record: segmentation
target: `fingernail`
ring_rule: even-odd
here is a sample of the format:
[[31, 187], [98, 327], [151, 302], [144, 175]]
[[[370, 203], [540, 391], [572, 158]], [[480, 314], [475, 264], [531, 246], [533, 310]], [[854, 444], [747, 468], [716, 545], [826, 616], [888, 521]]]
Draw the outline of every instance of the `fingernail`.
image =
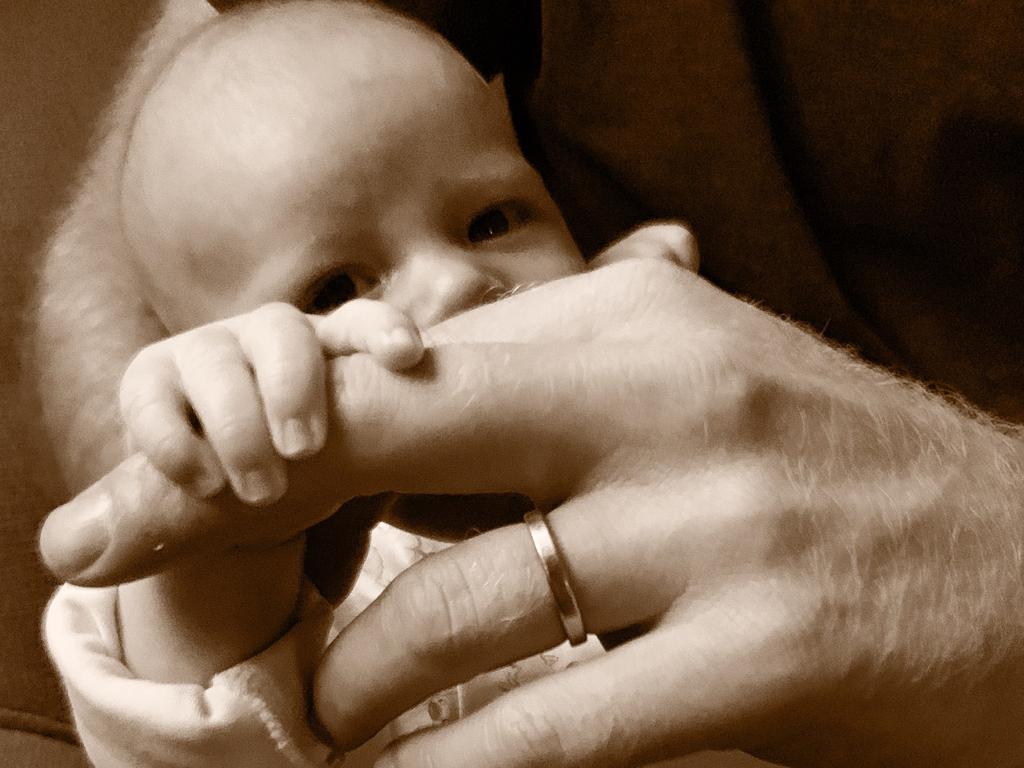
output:
[[211, 463], [201, 469], [200, 473], [193, 479], [191, 488], [193, 495], [203, 499], [211, 497], [220, 492], [223, 488], [225, 481], [223, 473], [219, 466]]
[[303, 419], [293, 418], [286, 421], [280, 429], [279, 443], [282, 454], [288, 458], [300, 457], [309, 453], [314, 447], [314, 435], [310, 426]]
[[423, 351], [422, 344], [411, 331], [405, 328], [395, 328], [388, 331], [382, 332], [374, 338], [374, 343], [370, 345], [371, 351], [376, 357], [378, 362], [394, 370], [402, 370], [418, 363], [422, 357]]
[[53, 511], [45, 521], [40, 532], [39, 546], [43, 560], [52, 573], [63, 580], [74, 579], [97, 561], [106, 550], [110, 542], [109, 518], [112, 504], [110, 495], [103, 492], [83, 495]]
[[391, 330], [386, 336], [389, 344], [393, 346], [411, 346], [416, 343], [415, 339], [408, 329], [400, 327]]
[[405, 348], [415, 345], [415, 341], [409, 331], [404, 328], [395, 328], [388, 331], [383, 331], [375, 335], [371, 344], [371, 351], [381, 354], [391, 354], [395, 348]]
[[232, 484], [239, 498], [247, 504], [256, 505], [269, 504], [276, 500], [283, 494], [286, 483], [286, 478], [283, 468], [254, 469], [242, 472], [234, 477]]

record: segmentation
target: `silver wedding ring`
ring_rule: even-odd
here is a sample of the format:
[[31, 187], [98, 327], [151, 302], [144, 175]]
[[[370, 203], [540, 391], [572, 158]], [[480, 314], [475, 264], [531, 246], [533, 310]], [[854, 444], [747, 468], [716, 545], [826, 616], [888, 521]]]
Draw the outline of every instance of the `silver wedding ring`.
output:
[[524, 514], [524, 521], [530, 533], [534, 546], [543, 566], [566, 637], [572, 646], [580, 645], [586, 641], [586, 632], [577, 600], [571, 585], [568, 572], [544, 515], [538, 511], [534, 510]]

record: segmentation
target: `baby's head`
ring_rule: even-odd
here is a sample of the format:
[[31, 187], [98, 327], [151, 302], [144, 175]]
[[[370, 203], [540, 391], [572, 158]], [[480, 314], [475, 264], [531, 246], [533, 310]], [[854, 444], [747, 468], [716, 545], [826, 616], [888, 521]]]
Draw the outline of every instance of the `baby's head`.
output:
[[487, 82], [446, 42], [417, 23], [372, 6], [348, 2], [293, 2], [255, 7], [219, 17], [185, 42], [147, 93], [134, 123], [124, 166], [121, 201], [124, 227], [147, 297], [170, 332], [248, 310], [268, 301], [286, 301], [308, 311], [326, 311], [359, 294], [381, 298], [405, 310], [423, 326], [522, 285], [547, 281], [582, 269], [583, 261], [541, 179], [520, 153], [502, 90]]

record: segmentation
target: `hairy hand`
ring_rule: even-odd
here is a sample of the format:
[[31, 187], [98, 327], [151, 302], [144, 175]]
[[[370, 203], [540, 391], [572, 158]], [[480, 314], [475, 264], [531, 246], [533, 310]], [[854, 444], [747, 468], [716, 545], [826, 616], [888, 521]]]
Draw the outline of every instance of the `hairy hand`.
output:
[[[1019, 554], [1024, 548], [1020, 439], [827, 346], [812, 335], [719, 291], [695, 276], [658, 260], [633, 260], [550, 284], [455, 318], [430, 332], [433, 346], [414, 375], [395, 375], [360, 356], [334, 362], [331, 438], [321, 454], [294, 465], [285, 499], [263, 510], [248, 509], [224, 495], [201, 503], [177, 491], [136, 457], [51, 516], [43, 533], [43, 553], [58, 572], [84, 583], [106, 583], [154, 570], [185, 553], [284, 540], [324, 517], [344, 498], [375, 493], [524, 493], [545, 508], [569, 566], [588, 630], [623, 641], [604, 657], [518, 689], [464, 720], [402, 740], [386, 756], [394, 767], [440, 761], [447, 765], [630, 765], [708, 747], [734, 746], [795, 763], [824, 765], [1001, 764], [1019, 751], [1020, 677], [1024, 606]], [[510, 525], [476, 537], [414, 566], [338, 638], [317, 679], [316, 702], [321, 719], [342, 746], [358, 744], [406, 707], [453, 683], [558, 643], [563, 637], [543, 573], [523, 525]]]

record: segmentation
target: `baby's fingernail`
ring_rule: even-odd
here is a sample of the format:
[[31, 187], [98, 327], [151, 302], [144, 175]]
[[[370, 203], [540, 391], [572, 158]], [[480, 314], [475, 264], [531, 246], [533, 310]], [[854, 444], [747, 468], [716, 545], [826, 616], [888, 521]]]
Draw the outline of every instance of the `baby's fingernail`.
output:
[[188, 482], [188, 493], [200, 499], [207, 499], [220, 493], [224, 488], [224, 483], [226, 479], [218, 461], [211, 456], [205, 456], [198, 472]]
[[202, 468], [192, 481], [191, 488], [192, 494], [203, 499], [211, 497], [220, 492], [223, 488], [225, 483], [225, 479], [220, 469], [219, 465], [208, 466]]
[[423, 351], [423, 344], [411, 330], [400, 327], [378, 334], [371, 345], [371, 350], [377, 358], [378, 362], [393, 370], [403, 370], [416, 364], [422, 359]]
[[417, 344], [416, 340], [408, 329], [400, 327], [391, 330], [387, 335], [389, 342], [392, 346], [411, 346]]
[[241, 472], [233, 478], [232, 484], [239, 498], [245, 503], [256, 506], [275, 502], [284, 492], [287, 481], [283, 467], [276, 467], [270, 468], [260, 468]]
[[75, 578], [97, 561], [110, 543], [109, 517], [112, 504], [111, 497], [106, 492], [85, 495], [54, 510], [45, 521], [41, 530], [39, 544], [42, 557], [49, 570], [61, 579], [68, 580]]
[[409, 330], [400, 326], [387, 331], [383, 331], [376, 335], [372, 345], [378, 353], [390, 353], [396, 348], [405, 348], [417, 344]]
[[323, 420], [313, 416], [306, 419], [289, 419], [278, 431], [278, 449], [286, 459], [302, 459], [315, 453], [321, 448], [327, 435], [327, 426]]
[[278, 439], [281, 455], [288, 459], [293, 459], [303, 456], [313, 449], [313, 434], [309, 425], [301, 419], [289, 419], [281, 428], [281, 432]]

